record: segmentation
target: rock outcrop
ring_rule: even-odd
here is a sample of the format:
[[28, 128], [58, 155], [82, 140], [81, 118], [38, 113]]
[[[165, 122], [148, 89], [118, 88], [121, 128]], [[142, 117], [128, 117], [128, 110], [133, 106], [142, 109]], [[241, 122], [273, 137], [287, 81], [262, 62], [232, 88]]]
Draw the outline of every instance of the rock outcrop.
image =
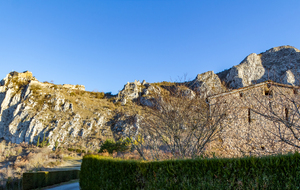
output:
[[[130, 111], [131, 106], [141, 107], [143, 106], [160, 108], [158, 101], [166, 94], [179, 93], [190, 98], [197, 96], [205, 97], [217, 94], [228, 90], [225, 85], [231, 88], [238, 88], [247, 86], [268, 80], [272, 80], [279, 83], [294, 85], [300, 85], [300, 50], [290, 46], [279, 46], [271, 49], [263, 53], [259, 54], [252, 53], [243, 60], [240, 64], [222, 72], [216, 74], [212, 71], [210, 71], [200, 74], [193, 80], [188, 82], [180, 83], [163, 82], [159, 83], [151, 83], [136, 81], [131, 83], [127, 83], [117, 96], [109, 94], [101, 95], [96, 92], [91, 92], [85, 91], [84, 85], [57, 85], [46, 82], [40, 82], [28, 71], [22, 73], [14, 72], [9, 73], [4, 79], [0, 81], [0, 138], [14, 143], [26, 142], [35, 144], [46, 140], [52, 148], [57, 145], [80, 143], [87, 142], [98, 148], [102, 138], [122, 138], [128, 136], [136, 136], [140, 128], [140, 121], [143, 115], [137, 115], [133, 117], [129, 115], [119, 115], [114, 111], [118, 108], [125, 108]], [[93, 142], [89, 139], [96, 137]]]
[[124, 88], [119, 92], [117, 97], [117, 101], [120, 101], [122, 105], [124, 105], [129, 101], [139, 98], [142, 91], [144, 84], [146, 84], [146, 82], [144, 80], [142, 84], [140, 81], [135, 81], [131, 83], [128, 82], [125, 86], [124, 84]]
[[[141, 84], [138, 80], [131, 83], [128, 82], [124, 87], [118, 94], [117, 101], [121, 101], [121, 105], [125, 105], [129, 101], [135, 100], [139, 100], [142, 105], [151, 107], [154, 105], [154, 101], [153, 96], [161, 93], [162, 89], [169, 91], [178, 91], [180, 86], [180, 91], [184, 96], [188, 96], [192, 98], [197, 94], [205, 98], [205, 97], [216, 94], [226, 91], [226, 87], [222, 83], [219, 77], [213, 71], [209, 71], [201, 74], [198, 74], [196, 78], [192, 81], [183, 83], [172, 83], [168, 82], [156, 83], [151, 84], [144, 81]], [[184, 86], [189, 87], [183, 89], [183, 85]]]
[[139, 115], [127, 115], [117, 114], [113, 119], [111, 122], [111, 129], [113, 132], [115, 140], [116, 139], [125, 138], [127, 137], [135, 139], [137, 136], [140, 129], [140, 122], [142, 117]]
[[291, 46], [279, 46], [281, 47], [276, 47], [269, 50], [260, 54], [253, 53], [246, 57], [240, 64], [233, 67], [227, 71], [227, 76], [220, 79], [224, 80], [231, 88], [239, 88], [262, 82], [267, 80], [271, 80], [275, 82], [292, 85], [299, 85], [300, 63], [300, 50], [297, 49]]
[[223, 92], [227, 89], [222, 85], [220, 78], [212, 71], [209, 71], [201, 74], [198, 74], [196, 78], [192, 81], [187, 83], [188, 86], [193, 90], [199, 94], [201, 95], [199, 96], [205, 97]]
[[[33, 77], [31, 72], [18, 73], [16, 72], [10, 72], [0, 83], [0, 131], [0, 140], [2, 139], [14, 143], [19, 143], [24, 142], [36, 144], [38, 142], [47, 141], [52, 148], [56, 145], [75, 143], [81, 141], [88, 135], [97, 134], [97, 131], [105, 126], [105, 117], [108, 113], [107, 111], [98, 109], [99, 112], [89, 113], [89, 108], [84, 103], [80, 104], [79, 99], [72, 98], [72, 88], [68, 86], [56, 85], [49, 83], [42, 83], [38, 81]], [[76, 90], [84, 87], [79, 85], [78, 88], [74, 86], [75, 91]], [[85, 112], [89, 114], [87, 116]]]

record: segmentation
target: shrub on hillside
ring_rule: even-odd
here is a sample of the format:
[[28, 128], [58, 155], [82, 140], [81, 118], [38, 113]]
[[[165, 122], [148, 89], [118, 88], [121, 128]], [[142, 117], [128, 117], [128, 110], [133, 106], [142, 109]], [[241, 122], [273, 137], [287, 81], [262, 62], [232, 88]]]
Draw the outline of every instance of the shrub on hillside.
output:
[[115, 150], [115, 152], [123, 152], [130, 149], [130, 139], [126, 138], [128, 139], [122, 140], [122, 139], [116, 142], [114, 140], [110, 139], [108, 139], [104, 142], [99, 151], [99, 153], [103, 153], [105, 149], [108, 153], [112, 154]]
[[103, 99], [105, 96], [104, 92], [100, 92], [94, 91], [96, 92], [92, 91], [94, 92], [90, 92], [91, 96], [98, 99]]

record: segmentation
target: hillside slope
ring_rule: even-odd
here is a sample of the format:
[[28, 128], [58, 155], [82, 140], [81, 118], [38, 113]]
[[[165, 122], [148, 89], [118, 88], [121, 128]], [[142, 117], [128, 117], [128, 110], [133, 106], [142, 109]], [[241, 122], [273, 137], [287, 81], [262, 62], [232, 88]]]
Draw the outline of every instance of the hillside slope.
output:
[[238, 88], [265, 81], [270, 79], [277, 82], [293, 85], [299, 85], [300, 51], [292, 46], [279, 46], [271, 49], [260, 54], [253, 53], [246, 57], [240, 64], [222, 72], [215, 74], [212, 70], [198, 75], [194, 80], [181, 83], [168, 82], [152, 83], [133, 81], [135, 82], [125, 84], [123, 89], [115, 96], [98, 92], [89, 92], [81, 85], [57, 85], [46, 82], [40, 82], [27, 71], [22, 73], [12, 72], [7, 75], [0, 83], [0, 139], [15, 143], [27, 142], [35, 144], [43, 142], [47, 142], [52, 147], [75, 144], [96, 149], [102, 144], [103, 140], [110, 138], [118, 139], [126, 136], [134, 130], [134, 134], [138, 133], [141, 114], [136, 114], [144, 107], [153, 107], [155, 103], [154, 94], [163, 94], [180, 88], [185, 95], [192, 97], [199, 95], [204, 98], [216, 94]]
[[[93, 136], [100, 138], [102, 135], [111, 136], [111, 133], [105, 125], [106, 120], [110, 114], [110, 110], [114, 109], [114, 104], [104, 99], [102, 99], [104, 95], [103, 93], [90, 92], [84, 91], [84, 86], [78, 85], [56, 85], [49, 83], [43, 83], [36, 80], [29, 71], [23, 73], [11, 72], [1, 81], [0, 92], [1, 115], [0, 122], [0, 138], [13, 143], [19, 143], [24, 142], [37, 144], [37, 142], [48, 141], [51, 147], [63, 144], [83, 142], [84, 138]], [[94, 146], [98, 146], [96, 143]]]

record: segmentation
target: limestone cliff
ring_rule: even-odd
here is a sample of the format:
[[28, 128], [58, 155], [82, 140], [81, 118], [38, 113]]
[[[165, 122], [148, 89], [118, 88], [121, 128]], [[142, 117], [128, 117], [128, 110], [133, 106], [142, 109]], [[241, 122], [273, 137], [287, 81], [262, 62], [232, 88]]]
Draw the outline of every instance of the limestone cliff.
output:
[[[56, 85], [49, 83], [42, 83], [36, 80], [29, 71], [23, 73], [11, 72], [0, 82], [0, 134], [0, 138], [14, 143], [19, 143], [24, 142], [37, 144], [37, 142], [48, 141], [51, 147], [57, 145], [75, 143], [83, 143], [85, 137], [100, 136], [104, 134], [108, 136], [111, 131], [105, 129], [105, 120], [110, 113], [109, 106], [109, 102], [97, 98], [95, 93], [83, 91], [85, 86], [79, 85]], [[99, 140], [93, 144], [92, 140], [90, 146], [98, 146]]]
[[[196, 93], [200, 94], [200, 96], [205, 97], [220, 93], [228, 90], [227, 87], [235, 89], [247, 86], [269, 80], [280, 83], [292, 85], [300, 85], [300, 50], [297, 49], [291, 46], [278, 46], [259, 54], [253, 53], [249, 55], [238, 65], [224, 71], [216, 74], [212, 71], [210, 71], [200, 74], [193, 80], [185, 83], [188, 87]], [[144, 85], [137, 81], [135, 82], [126, 84], [123, 89], [119, 94], [119, 98], [122, 102], [122, 105], [125, 105], [127, 100], [139, 99], [143, 95], [143, 91], [147, 91], [148, 87], [152, 88], [152, 84]], [[146, 105], [151, 103], [144, 97], [140, 99]]]
[[280, 83], [292, 85], [299, 85], [300, 61], [300, 50], [297, 49], [291, 46], [279, 46], [266, 51], [260, 54], [253, 53], [248, 56], [238, 65], [234, 66], [230, 69], [218, 75], [232, 88], [238, 88], [248, 86], [252, 84], [259, 83], [267, 80], [271, 80]]
[[198, 74], [196, 78], [193, 81], [189, 82], [188, 81], [188, 86], [193, 90], [197, 92], [202, 96], [205, 97], [216, 94], [226, 91], [226, 87], [223, 85], [222, 84], [220, 79], [213, 71], [209, 71], [201, 74]]
[[38, 142], [47, 141], [53, 147], [58, 145], [79, 144], [86, 146], [98, 148], [102, 140], [109, 138], [119, 138], [138, 133], [141, 115], [131, 115], [131, 110], [135, 109], [137, 111], [144, 106], [152, 107], [157, 105], [155, 99], [163, 94], [171, 92], [180, 92], [192, 98], [199, 94], [203, 98], [229, 90], [225, 86], [232, 88], [238, 88], [268, 80], [272, 80], [276, 82], [293, 85], [299, 85], [300, 59], [300, 50], [290, 46], [279, 46], [271, 49], [260, 54], [253, 53], [246, 57], [240, 64], [222, 72], [215, 74], [212, 70], [198, 75], [194, 80], [182, 83], [168, 82], [151, 83], [135, 81], [131, 83], [127, 83], [117, 96], [96, 92], [91, 92], [85, 91], [84, 85], [57, 85], [46, 82], [40, 82], [27, 71], [22, 73], [14, 72], [9, 73], [4, 79], [0, 81], [0, 138], [15, 143], [27, 142], [36, 144]]

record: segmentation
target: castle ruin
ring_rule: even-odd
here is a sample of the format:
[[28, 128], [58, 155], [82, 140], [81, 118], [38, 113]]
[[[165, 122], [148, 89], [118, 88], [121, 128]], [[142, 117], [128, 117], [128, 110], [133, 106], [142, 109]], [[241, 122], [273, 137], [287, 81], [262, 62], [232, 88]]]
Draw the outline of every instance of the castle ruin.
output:
[[261, 83], [233, 90], [229, 92], [222, 93], [208, 97], [207, 101], [210, 107], [219, 106], [220, 111], [230, 108], [226, 113], [226, 118], [221, 124], [221, 130], [218, 134], [217, 141], [212, 145], [214, 150], [226, 157], [238, 157], [248, 155], [254, 155], [258, 156], [299, 151], [299, 148], [288, 144], [300, 145], [300, 139], [296, 139], [300, 137], [299, 124], [300, 114], [298, 109], [300, 105], [300, 87], [281, 84], [270, 81], [266, 81]]

